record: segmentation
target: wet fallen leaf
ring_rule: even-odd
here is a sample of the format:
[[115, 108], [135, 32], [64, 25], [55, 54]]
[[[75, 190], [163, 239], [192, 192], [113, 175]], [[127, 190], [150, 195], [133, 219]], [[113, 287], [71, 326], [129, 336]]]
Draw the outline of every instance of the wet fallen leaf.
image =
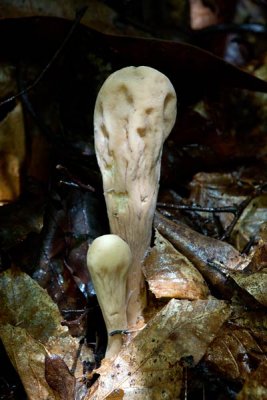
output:
[[112, 20], [116, 17], [116, 13], [110, 8], [102, 2], [95, 0], [82, 0], [60, 1], [48, 3], [44, 0], [36, 0], [29, 2], [14, 0], [4, 0], [1, 4], [0, 17], [1, 19], [39, 16], [45, 16], [60, 17], [72, 20], [75, 16], [75, 12], [82, 7], [87, 7], [87, 11], [83, 19], [83, 24], [100, 29], [100, 28], [110, 32], [118, 31], [115, 26]]
[[[220, 382], [224, 382], [237, 393], [242, 389], [244, 382], [252, 383], [251, 380], [258, 368], [266, 363], [267, 345], [267, 326], [266, 309], [264, 308], [257, 310], [245, 307], [237, 303], [233, 303], [231, 307], [232, 313], [228, 321], [221, 327], [220, 332], [215, 339], [210, 345], [202, 361], [204, 367], [204, 371], [211, 373], [214, 379], [219, 379]], [[266, 380], [267, 369], [265, 368], [260, 372], [261, 380]], [[253, 391], [257, 385], [261, 386], [261, 381], [252, 385]], [[249, 399], [245, 395], [243, 391], [244, 398]]]
[[213, 262], [223, 271], [238, 270], [243, 270], [249, 261], [249, 259], [241, 255], [234, 247], [229, 244], [213, 238], [204, 236], [178, 221], [173, 222], [164, 217], [161, 213], [156, 212], [154, 220], [154, 225], [164, 237], [165, 237], [184, 255], [197, 267], [201, 264], [205, 264], [207, 265]]
[[155, 240], [155, 245], [151, 250], [144, 263], [143, 270], [146, 280], [149, 285], [149, 289], [155, 294], [156, 298], [166, 297], [195, 300], [196, 299], [203, 299], [207, 298], [209, 291], [206, 284], [201, 275], [189, 260], [180, 253], [163, 237], [156, 231]]
[[190, 301], [172, 299], [146, 326], [131, 342], [124, 347], [111, 365], [105, 361], [98, 371], [101, 376], [85, 400], [104, 400], [116, 390], [124, 390], [124, 400], [162, 398], [171, 400], [179, 398], [182, 384], [182, 359], [191, 358], [193, 364], [197, 364], [205, 353], [209, 344], [216, 336], [221, 326], [229, 316], [230, 311], [226, 303], [215, 299]]
[[[208, 92], [212, 85], [216, 87], [238, 87], [254, 91], [267, 92], [267, 83], [256, 77], [239, 69], [208, 52], [190, 44], [177, 41], [172, 41], [140, 37], [117, 35], [105, 33], [101, 30], [82, 26], [77, 30], [82, 38], [87, 41], [91, 52], [101, 58], [112, 62], [113, 68], [119, 69], [126, 65], [149, 65], [160, 70], [170, 78], [183, 102], [191, 102], [201, 95]], [[51, 47], [55, 51], [63, 41], [71, 23], [64, 19], [49, 17], [39, 17], [37, 18], [21, 18], [0, 21], [0, 35], [9, 39], [3, 43], [3, 54], [10, 54], [10, 47], [17, 54], [31, 54], [41, 48], [47, 50]], [[188, 89], [194, 86], [194, 91]], [[44, 44], [44, 32], [46, 32]], [[44, 52], [40, 57], [44, 56]]]

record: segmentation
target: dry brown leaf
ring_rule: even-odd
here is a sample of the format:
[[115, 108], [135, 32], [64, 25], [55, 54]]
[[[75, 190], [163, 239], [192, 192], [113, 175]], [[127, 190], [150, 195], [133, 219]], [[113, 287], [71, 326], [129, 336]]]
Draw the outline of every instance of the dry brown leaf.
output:
[[144, 263], [143, 270], [146, 279], [149, 285], [149, 288], [156, 297], [156, 298], [169, 297], [194, 300], [195, 299], [203, 299], [207, 298], [209, 291], [207, 286], [202, 276], [189, 260], [180, 253], [156, 230], [155, 245], [150, 252]]
[[[78, 359], [79, 340], [70, 336], [67, 328], [61, 325], [61, 317], [57, 306], [52, 300], [44, 289], [43, 289], [33, 280], [28, 275], [17, 270], [8, 270], [0, 274], [0, 336], [3, 342], [7, 352], [22, 381], [30, 400], [37, 400], [47, 399], [44, 394], [51, 392], [44, 378], [45, 374], [45, 356], [48, 354], [55, 354], [61, 357], [70, 370], [77, 363], [75, 374], [76, 377], [82, 377], [83, 369], [82, 361], [86, 354], [87, 359], [92, 361], [92, 354], [90, 350], [84, 348], [85, 353], [80, 355]], [[32, 381], [36, 381], [36, 387], [32, 388]], [[37, 397], [35, 390], [40, 391]], [[9, 340], [11, 336], [14, 340]]]
[[129, 344], [125, 346], [111, 365], [103, 364], [97, 372], [101, 374], [99, 380], [85, 399], [90, 400], [104, 400], [117, 390], [124, 390], [123, 400], [178, 399], [182, 384], [182, 360], [190, 357], [196, 365], [204, 355], [209, 344], [214, 338], [222, 325], [229, 316], [229, 308], [225, 302], [214, 299], [193, 301], [172, 299], [146, 326]]
[[14, 109], [10, 112], [7, 115], [0, 123], [0, 183], [1, 181], [0, 190], [0, 205], [17, 199], [20, 194], [21, 167], [25, 157], [25, 140], [24, 123], [21, 103], [18, 103]]

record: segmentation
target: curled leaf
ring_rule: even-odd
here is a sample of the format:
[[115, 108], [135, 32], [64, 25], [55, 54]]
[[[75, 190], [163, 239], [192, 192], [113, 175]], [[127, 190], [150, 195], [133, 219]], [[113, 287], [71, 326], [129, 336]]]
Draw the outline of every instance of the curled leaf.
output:
[[166, 218], [158, 212], [155, 213], [154, 225], [159, 231], [165, 237], [184, 255], [197, 267], [199, 267], [204, 264], [208, 265], [213, 261], [220, 270], [226, 272], [230, 270], [241, 270], [248, 264], [249, 260], [245, 257], [241, 256], [239, 252], [234, 247], [229, 244], [213, 238], [205, 236], [195, 231], [184, 224], [177, 221], [173, 222]]

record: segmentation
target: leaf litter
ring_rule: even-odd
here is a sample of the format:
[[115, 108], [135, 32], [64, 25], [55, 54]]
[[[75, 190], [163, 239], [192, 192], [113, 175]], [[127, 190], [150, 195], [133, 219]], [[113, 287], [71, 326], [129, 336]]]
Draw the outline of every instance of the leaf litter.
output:
[[[70, 371], [75, 364], [78, 356], [77, 365], [74, 372], [77, 378], [81, 378], [83, 374], [83, 368], [81, 359], [79, 353], [79, 339], [72, 337], [69, 333], [67, 328], [61, 325], [62, 318], [56, 305], [49, 296], [46, 291], [42, 288], [26, 274], [17, 270], [10, 269], [0, 275], [0, 295], [1, 301], [0, 322], [0, 335], [9, 356], [14, 366], [17, 370], [23, 383], [25, 389], [29, 398], [34, 400], [48, 398], [52, 400], [55, 398], [52, 391], [45, 378], [45, 357], [54, 354], [61, 358]], [[93, 356], [89, 349], [84, 348], [85, 356], [92, 361]]]
[[[246, 66], [242, 71], [198, 48], [173, 40], [152, 39], [137, 28], [117, 24], [118, 13], [95, 0], [82, 23], [87, 27], [79, 27], [68, 48], [72, 57], [62, 54], [63, 63], [50, 69], [51, 76], [23, 100], [27, 139], [36, 153], [23, 173], [23, 181], [32, 176], [51, 189], [37, 192], [39, 212], [31, 213], [32, 204], [20, 209], [25, 200], [31, 201], [26, 184], [22, 186], [22, 198], [15, 204], [8, 205], [0, 216], [2, 221], [0, 264], [2, 271], [0, 281], [1, 300], [0, 323], [1, 338], [12, 362], [19, 373], [29, 398], [42, 399], [102, 398], [113, 399], [166, 398], [193, 398], [198, 376], [203, 377], [199, 384], [212, 392], [212, 377], [228, 384], [215, 387], [216, 399], [239, 398], [264, 398], [266, 391], [266, 326], [265, 315], [266, 297], [265, 224], [266, 195], [262, 192], [248, 202], [250, 196], [266, 181], [265, 171], [266, 95], [232, 90], [233, 86], [266, 91], [266, 83], [254, 77], [266, 78], [266, 58]], [[100, 201], [100, 180], [93, 159], [92, 139], [87, 145], [90, 121], [80, 125], [85, 108], [91, 114], [97, 88], [111, 69], [135, 63], [142, 64], [148, 61], [153, 66], [160, 66], [173, 80], [179, 92], [182, 109], [180, 120], [165, 147], [163, 158], [161, 185], [165, 191], [172, 187], [172, 205], [192, 206], [190, 210], [164, 210], [164, 216], [155, 214], [156, 239], [144, 266], [145, 277], [154, 296], [150, 295], [147, 325], [136, 334], [125, 335], [125, 345], [114, 363], [108, 366], [104, 360], [97, 370], [104, 348], [95, 324], [99, 311], [78, 310], [78, 306], [85, 307], [86, 290], [94, 296], [83, 258], [89, 242], [103, 227], [93, 202]], [[61, 18], [21, 19], [17, 16], [49, 15], [73, 19], [75, 6], [68, 3], [49, 8], [41, 2], [25, 3], [3, 2], [2, 9], [5, 15], [0, 24], [1, 37], [7, 37], [2, 50], [2, 57], [19, 53], [24, 67], [19, 72], [19, 85], [25, 88], [25, 81], [32, 81], [32, 75], [27, 70], [33, 49], [42, 67], [54, 51], [54, 47], [63, 42], [70, 23]], [[81, 347], [80, 339], [69, 334], [55, 303], [66, 313], [86, 312], [88, 316], [87, 334], [84, 328], [71, 331], [87, 335], [97, 361], [93, 358], [90, 348]], [[83, 77], [82, 86], [90, 88], [90, 106], [80, 90], [75, 94], [74, 86], [81, 88], [81, 71], [75, 70], [74, 64], [85, 69], [90, 79]], [[32, 257], [30, 267], [22, 256], [33, 243], [38, 243], [39, 258]], [[67, 173], [61, 182], [65, 190], [59, 191], [58, 175], [46, 172], [56, 170], [55, 163], [61, 164]], [[20, 272], [18, 268], [26, 269], [49, 291], [55, 302], [27, 274]], [[43, 219], [43, 211], [52, 197], [55, 208], [49, 218]], [[204, 38], [211, 33], [191, 32], [195, 41], [206, 47]], [[1, 99], [17, 91], [14, 79], [2, 93]], [[246, 59], [237, 51], [232, 61], [240, 66]], [[216, 8], [222, 22], [224, 17], [222, 3], [218, 2]], [[84, 196], [84, 191], [93, 187], [97, 197]], [[30, 109], [38, 126], [38, 134], [28, 114]], [[41, 103], [37, 92], [48, 84]], [[225, 55], [230, 58], [232, 43], [228, 40]], [[78, 54], [87, 54], [87, 64], [83, 64]], [[220, 94], [211, 93], [210, 86], [220, 88]], [[90, 197], [90, 211], [83, 203], [86, 197]], [[101, 378], [86, 392], [99, 373]], [[221, 212], [222, 207], [230, 207], [235, 211]], [[252, 7], [248, 1], [245, 6], [254, 11], [259, 5]], [[38, 76], [40, 68], [33, 68], [33, 75]], [[52, 116], [46, 101], [56, 111]], [[216, 36], [217, 24], [210, 32]], [[173, 196], [174, 189], [183, 195]], [[5, 20], [8, 15], [18, 20]], [[52, 85], [57, 80], [60, 90]], [[73, 206], [77, 198], [80, 207]], [[97, 19], [92, 11], [97, 9]], [[64, 310], [66, 305], [74, 308]]]
[[143, 330], [138, 333], [121, 351], [111, 365], [103, 364], [96, 372], [100, 374], [100, 378], [96, 384], [97, 390], [94, 394], [95, 387], [91, 388], [92, 395], [86, 396], [86, 400], [104, 400], [112, 393], [123, 390], [123, 399], [136, 399], [144, 398], [171, 399], [179, 398], [182, 384], [182, 359], [191, 358], [193, 365], [197, 364], [205, 353], [208, 346], [220, 329], [221, 325], [226, 321], [230, 314], [229, 306], [223, 301], [212, 299], [206, 300], [197, 300], [192, 302], [185, 300], [178, 300], [172, 299], [155, 317], [150, 320]]

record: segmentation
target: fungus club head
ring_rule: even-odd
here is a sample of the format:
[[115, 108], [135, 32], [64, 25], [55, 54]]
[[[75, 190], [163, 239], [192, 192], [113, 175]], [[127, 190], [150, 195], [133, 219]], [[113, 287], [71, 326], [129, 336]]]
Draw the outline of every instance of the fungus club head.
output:
[[128, 277], [127, 291], [128, 303], [128, 320], [130, 324], [134, 324], [141, 313], [142, 307], [142, 293], [144, 289], [144, 281], [141, 269], [141, 264], [150, 243], [153, 217], [156, 205], [159, 183], [162, 148], [165, 140], [174, 125], [176, 116], [176, 96], [174, 88], [168, 78], [160, 72], [150, 67], [142, 66], [124, 68], [111, 74], [100, 90], [96, 101], [94, 118], [95, 146], [98, 163], [102, 174], [104, 190], [111, 232], [117, 234], [125, 240], [131, 248], [133, 260]]

